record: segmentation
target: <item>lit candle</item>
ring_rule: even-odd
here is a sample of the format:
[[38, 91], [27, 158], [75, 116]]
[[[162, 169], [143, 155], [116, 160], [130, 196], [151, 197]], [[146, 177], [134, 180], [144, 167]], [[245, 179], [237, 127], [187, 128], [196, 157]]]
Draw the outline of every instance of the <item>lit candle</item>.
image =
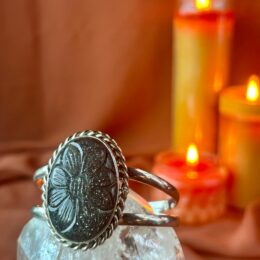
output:
[[256, 76], [252, 76], [249, 80], [248, 84], [244, 86], [232, 87], [225, 89], [221, 95], [220, 100], [219, 109], [221, 114], [220, 119], [219, 153], [222, 161], [228, 168], [232, 174], [233, 178], [231, 193], [231, 203], [236, 206], [242, 208], [255, 199], [260, 197], [260, 108], [259, 85], [259, 81]]
[[[226, 173], [223, 168], [219, 167], [214, 157], [200, 154], [195, 144], [191, 144], [187, 150], [186, 155], [179, 155], [168, 152], [162, 153], [157, 156], [153, 172], [157, 175], [165, 179], [174, 185], [180, 191], [180, 200], [176, 209], [171, 210], [173, 213], [179, 216], [182, 223], [191, 224], [195, 224], [207, 222], [216, 218], [224, 212], [226, 203]], [[155, 195], [158, 197], [159, 194]]]
[[185, 148], [192, 142], [197, 143], [201, 151], [212, 152], [216, 151], [217, 123], [217, 113], [218, 95], [221, 89], [226, 85], [229, 69], [229, 56], [233, 25], [233, 13], [226, 9], [225, 1], [221, 0], [183, 0], [179, 11], [174, 20], [174, 31], [173, 74], [173, 79], [172, 132], [173, 150], [177, 152], [183, 153]]

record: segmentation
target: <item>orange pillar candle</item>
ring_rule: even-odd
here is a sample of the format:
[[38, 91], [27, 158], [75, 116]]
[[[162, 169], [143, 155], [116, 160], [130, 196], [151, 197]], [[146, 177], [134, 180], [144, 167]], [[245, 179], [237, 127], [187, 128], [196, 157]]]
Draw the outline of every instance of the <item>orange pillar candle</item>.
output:
[[233, 176], [233, 180], [231, 192], [231, 203], [238, 207], [243, 208], [256, 198], [260, 198], [260, 108], [259, 85], [259, 81], [256, 76], [252, 76], [249, 81], [248, 86], [229, 87], [221, 94], [219, 107], [220, 113], [220, 126], [219, 149], [220, 157], [222, 161], [229, 169]]
[[[185, 158], [185, 155], [178, 155], [171, 152], [165, 152], [157, 155], [153, 171], [155, 174], [165, 179], [176, 187], [180, 193], [180, 200], [176, 208], [172, 210], [172, 213], [180, 216], [181, 223], [188, 224], [198, 224], [207, 222], [216, 218], [224, 212], [226, 203], [226, 173], [224, 169], [220, 167], [213, 156], [205, 156], [199, 155], [198, 151], [195, 145], [190, 145]], [[162, 198], [160, 194], [156, 194], [156, 197]], [[153, 196], [155, 197], [155, 192], [153, 192]]]
[[197, 143], [201, 151], [215, 152], [217, 143], [217, 104], [219, 91], [226, 85], [229, 69], [229, 57], [230, 47], [233, 25], [233, 13], [225, 9], [227, 1], [219, 0], [183, 0], [181, 6], [180, 10], [174, 19], [173, 83], [172, 100], [172, 132], [173, 151], [183, 153], [185, 148], [192, 142]]

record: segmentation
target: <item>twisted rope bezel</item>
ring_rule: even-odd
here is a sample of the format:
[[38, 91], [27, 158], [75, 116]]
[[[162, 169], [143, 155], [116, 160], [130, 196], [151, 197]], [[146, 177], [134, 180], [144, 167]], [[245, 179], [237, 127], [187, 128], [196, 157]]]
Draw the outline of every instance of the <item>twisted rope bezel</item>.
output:
[[[115, 141], [108, 135], [98, 131], [87, 130], [87, 131], [78, 132], [69, 137], [63, 142], [59, 145], [57, 149], [54, 151], [52, 156], [49, 160], [47, 168], [47, 174], [44, 176], [42, 188], [42, 194], [43, 206], [45, 214], [47, 218], [48, 225], [53, 235], [65, 246], [77, 250], [79, 249], [84, 250], [92, 249], [104, 243], [106, 239], [110, 237], [118, 225], [118, 222], [122, 216], [125, 205], [125, 201], [127, 197], [129, 191], [128, 184], [128, 177], [127, 168], [126, 164], [125, 159], [120, 148]], [[49, 176], [56, 159], [61, 150], [70, 142], [81, 137], [92, 137], [98, 139], [106, 145], [111, 151], [115, 159], [116, 160], [119, 178], [119, 188], [118, 197], [113, 216], [110, 223], [107, 227], [98, 237], [86, 242], [75, 242], [70, 240], [63, 237], [55, 230], [47, 213], [48, 211], [47, 193], [49, 180]]]

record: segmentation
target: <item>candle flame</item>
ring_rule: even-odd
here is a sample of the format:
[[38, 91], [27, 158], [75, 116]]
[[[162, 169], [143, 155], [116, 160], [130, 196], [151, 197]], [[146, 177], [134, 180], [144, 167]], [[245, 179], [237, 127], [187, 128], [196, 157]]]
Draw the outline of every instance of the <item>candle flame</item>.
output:
[[248, 101], [252, 101], [253, 102], [258, 100], [259, 96], [259, 78], [256, 76], [254, 75], [250, 77], [249, 80], [248, 84], [247, 89], [246, 97]]
[[211, 0], [196, 0], [196, 8], [199, 10], [208, 10], [210, 8], [211, 4]]
[[186, 157], [186, 161], [189, 165], [194, 166], [196, 166], [198, 164], [199, 160], [199, 155], [198, 150], [195, 144], [190, 144], [187, 151]]

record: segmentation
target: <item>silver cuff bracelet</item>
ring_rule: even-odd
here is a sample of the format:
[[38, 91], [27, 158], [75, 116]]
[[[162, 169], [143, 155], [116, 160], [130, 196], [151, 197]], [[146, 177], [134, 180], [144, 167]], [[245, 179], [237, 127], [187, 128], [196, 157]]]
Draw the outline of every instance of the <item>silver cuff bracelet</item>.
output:
[[[179, 223], [176, 217], [159, 213], [166, 211], [176, 206], [179, 198], [178, 190], [169, 183], [159, 177], [145, 171], [138, 169], [131, 168], [126, 166], [125, 159], [117, 143], [106, 134], [89, 130], [77, 133], [67, 138], [54, 152], [47, 165], [37, 170], [34, 176], [34, 181], [43, 180], [42, 191], [43, 207], [33, 207], [32, 211], [35, 216], [46, 219], [52, 232], [61, 243], [72, 248], [85, 250], [96, 247], [102, 243], [111, 236], [117, 225], [152, 226], [175, 226]], [[128, 185], [128, 179], [140, 182], [155, 187], [170, 196], [169, 200], [155, 201], [149, 203], [155, 214], [141, 214], [123, 213], [126, 198], [129, 190]]]

